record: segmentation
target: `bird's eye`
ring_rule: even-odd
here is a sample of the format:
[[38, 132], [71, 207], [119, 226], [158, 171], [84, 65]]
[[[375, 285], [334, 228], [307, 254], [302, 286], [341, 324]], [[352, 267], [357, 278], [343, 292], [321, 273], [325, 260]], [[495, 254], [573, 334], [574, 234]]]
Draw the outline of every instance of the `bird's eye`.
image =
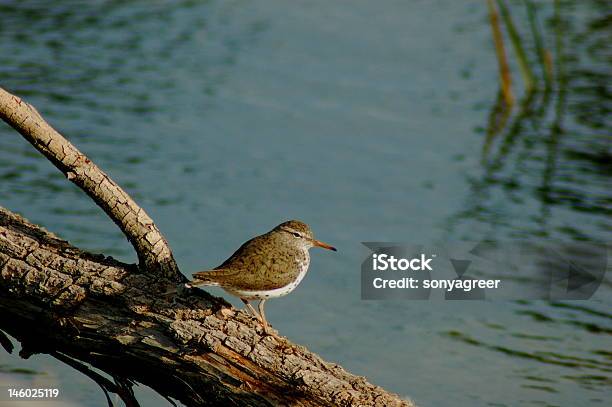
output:
[[299, 233], [293, 232], [293, 234], [292, 232], [293, 236], [297, 237], [297, 238], [301, 237]]

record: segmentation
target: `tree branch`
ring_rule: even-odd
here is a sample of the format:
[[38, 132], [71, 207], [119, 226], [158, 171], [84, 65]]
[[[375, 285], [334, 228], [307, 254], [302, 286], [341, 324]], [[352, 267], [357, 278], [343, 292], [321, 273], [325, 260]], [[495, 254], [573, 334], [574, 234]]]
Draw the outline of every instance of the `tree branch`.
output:
[[142, 208], [137, 205], [135, 201], [104, 172], [44, 120], [35, 108], [20, 98], [0, 88], [0, 117], [18, 132], [61, 171], [66, 177], [89, 195], [119, 227], [134, 247], [141, 267], [153, 272], [157, 272], [175, 281], [183, 281], [184, 277], [180, 274], [169, 245], [153, 221]]

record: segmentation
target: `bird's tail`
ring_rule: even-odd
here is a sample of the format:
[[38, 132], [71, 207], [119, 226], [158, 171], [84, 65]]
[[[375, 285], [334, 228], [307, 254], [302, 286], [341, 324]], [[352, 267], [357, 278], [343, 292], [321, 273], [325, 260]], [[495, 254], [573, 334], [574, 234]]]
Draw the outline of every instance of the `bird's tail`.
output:
[[202, 271], [192, 274], [193, 280], [186, 284], [192, 286], [219, 286], [219, 283], [216, 278], [219, 270], [209, 270], [207, 271]]
[[162, 295], [170, 295], [176, 293], [181, 290], [180, 286], [183, 289], [188, 289], [193, 287], [204, 286], [219, 286], [218, 282], [213, 280], [214, 276], [216, 270], [211, 270], [209, 271], [205, 271], [197, 272], [193, 274], [194, 279], [193, 280], [181, 285], [178, 287], [167, 291]]

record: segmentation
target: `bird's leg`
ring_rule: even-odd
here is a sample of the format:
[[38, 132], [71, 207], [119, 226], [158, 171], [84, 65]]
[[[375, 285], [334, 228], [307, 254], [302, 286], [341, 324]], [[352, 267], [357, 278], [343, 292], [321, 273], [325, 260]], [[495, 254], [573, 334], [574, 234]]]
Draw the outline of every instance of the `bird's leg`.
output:
[[262, 321], [261, 317], [254, 308], [248, 301], [249, 300], [243, 299], [241, 297], [241, 301], [246, 305], [247, 313], [251, 313], [252, 315], [256, 317], [257, 320], [261, 323], [262, 323]]
[[265, 333], [269, 335], [275, 335], [275, 334], [271, 327], [268, 323], [266, 319], [264, 309], [265, 299], [260, 300], [258, 307], [259, 311], [259, 312], [262, 318], [262, 323], [264, 330]]

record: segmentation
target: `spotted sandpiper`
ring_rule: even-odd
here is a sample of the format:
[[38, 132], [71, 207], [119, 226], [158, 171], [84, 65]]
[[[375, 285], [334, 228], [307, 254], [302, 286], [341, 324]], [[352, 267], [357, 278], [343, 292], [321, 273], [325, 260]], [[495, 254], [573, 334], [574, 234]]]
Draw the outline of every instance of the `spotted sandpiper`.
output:
[[[315, 239], [309, 225], [297, 220], [290, 220], [279, 225], [267, 233], [253, 238], [245, 243], [230, 257], [219, 266], [211, 270], [193, 273], [194, 280], [186, 286], [219, 286], [229, 293], [238, 297], [261, 323], [266, 333], [270, 333], [264, 310], [264, 305], [267, 299], [284, 296], [293, 291], [302, 280], [307, 272], [310, 260], [309, 249], [315, 246], [335, 251], [334, 247]], [[259, 300], [259, 314], [248, 301]]]

